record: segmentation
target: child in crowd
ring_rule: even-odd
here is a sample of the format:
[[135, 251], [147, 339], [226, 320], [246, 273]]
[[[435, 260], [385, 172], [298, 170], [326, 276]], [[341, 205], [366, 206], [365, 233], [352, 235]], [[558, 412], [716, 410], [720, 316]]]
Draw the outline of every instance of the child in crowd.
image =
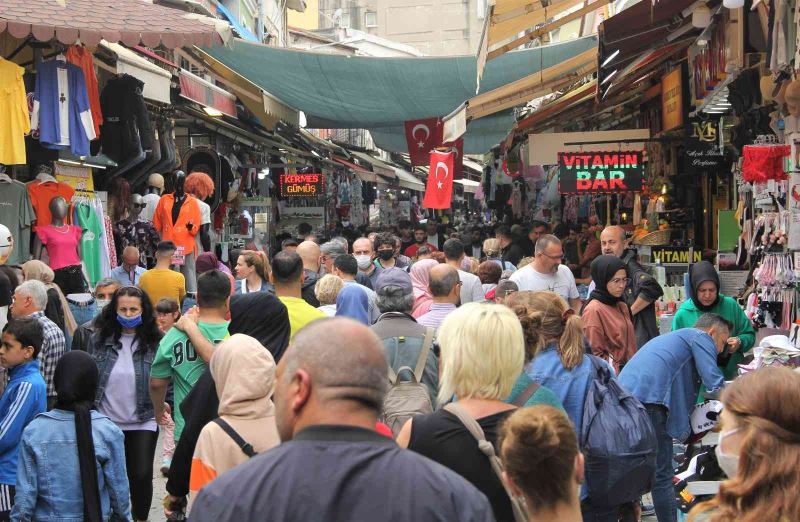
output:
[[[181, 316], [180, 309], [176, 301], [168, 298], [161, 298], [156, 305], [156, 317], [157, 323], [161, 331], [165, 334], [171, 329]], [[161, 473], [166, 477], [169, 472], [172, 458], [175, 450], [174, 435], [174, 422], [170, 414], [165, 412], [165, 421], [162, 427], [164, 431]], [[171, 408], [173, 407], [171, 398], [172, 394], [168, 392], [168, 402]]]
[[40, 373], [38, 357], [43, 341], [43, 328], [37, 319], [23, 318], [10, 321], [4, 329], [0, 346], [0, 365], [9, 372], [9, 382], [0, 400], [0, 489], [0, 521], [9, 521], [15, 493], [19, 446], [23, 431], [36, 415], [46, 410], [46, 385]]

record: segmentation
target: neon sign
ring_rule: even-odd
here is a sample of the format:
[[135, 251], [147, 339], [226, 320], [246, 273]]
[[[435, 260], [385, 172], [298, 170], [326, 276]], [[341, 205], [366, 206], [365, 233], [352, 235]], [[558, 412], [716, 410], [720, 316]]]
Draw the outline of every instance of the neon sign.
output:
[[559, 192], [563, 194], [589, 194], [634, 192], [642, 190], [644, 169], [642, 151], [596, 152], [581, 152], [562, 152], [558, 154], [559, 168]]
[[280, 193], [282, 197], [313, 197], [324, 194], [324, 182], [325, 178], [324, 174], [316, 173], [310, 174], [282, 174], [280, 177]]

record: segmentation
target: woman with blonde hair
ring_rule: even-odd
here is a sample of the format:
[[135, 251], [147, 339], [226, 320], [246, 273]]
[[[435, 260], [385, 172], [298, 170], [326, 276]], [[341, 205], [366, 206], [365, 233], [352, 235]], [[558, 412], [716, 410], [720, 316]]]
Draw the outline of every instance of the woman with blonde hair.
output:
[[483, 244], [483, 250], [486, 256], [482, 261], [490, 261], [494, 262], [500, 266], [502, 270], [516, 270], [516, 267], [512, 263], [502, 260], [502, 249], [500, 241], [498, 238], [487, 238]]
[[800, 374], [787, 368], [778, 367], [761, 369], [738, 378], [724, 390], [721, 399], [723, 406], [720, 425], [720, 437], [716, 452], [719, 465], [729, 478], [721, 484], [718, 494], [714, 498], [695, 507], [688, 518], [692, 522], [792, 522], [800, 520], [800, 411], [796, 406], [800, 401]]
[[336, 300], [339, 293], [344, 286], [343, 280], [338, 276], [331, 274], [327, 274], [318, 280], [315, 286], [315, 296], [321, 305], [317, 308], [328, 316], [332, 317], [336, 315]]
[[[455, 405], [464, 414], [475, 420], [483, 431], [487, 440], [495, 446], [500, 425], [516, 407], [505, 402], [522, 370], [525, 356], [525, 342], [521, 326], [513, 312], [506, 307], [481, 303], [468, 303], [449, 314], [438, 330], [438, 344], [440, 348], [440, 375], [438, 401], [442, 406], [455, 399]], [[406, 422], [397, 438], [397, 443], [440, 463], [463, 476], [485, 494], [492, 505], [495, 517], [499, 521], [513, 520], [512, 504], [501, 481], [493, 471], [489, 458], [479, 448], [477, 441], [455, 413], [449, 412], [449, 405], [430, 414], [417, 416]]]
[[43, 282], [47, 288], [48, 302], [45, 312], [45, 316], [55, 323], [64, 333], [69, 340], [73, 335], [78, 326], [71, 311], [67, 300], [60, 288], [54, 282], [54, 272], [48, 265], [39, 260], [31, 260], [26, 262], [22, 266], [23, 277], [25, 281], [32, 280], [37, 280]]
[[235, 267], [237, 281], [235, 294], [245, 294], [253, 292], [269, 292], [274, 293], [274, 288], [269, 282], [270, 266], [266, 255], [263, 251], [245, 250], [239, 252], [237, 263]]

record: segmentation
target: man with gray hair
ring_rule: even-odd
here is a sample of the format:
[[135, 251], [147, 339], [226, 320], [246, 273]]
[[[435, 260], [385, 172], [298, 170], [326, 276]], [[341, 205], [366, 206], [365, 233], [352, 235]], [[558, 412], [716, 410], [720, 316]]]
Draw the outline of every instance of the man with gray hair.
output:
[[429, 288], [433, 297], [433, 301], [428, 312], [418, 318], [418, 323], [436, 329], [440, 326], [446, 316], [456, 309], [460, 301], [461, 287], [462, 284], [460, 280], [458, 271], [454, 268], [445, 264], [440, 264], [431, 269], [429, 277]]
[[37, 319], [43, 327], [44, 337], [40, 353], [40, 370], [47, 386], [47, 396], [48, 410], [53, 408], [56, 398], [56, 392], [54, 384], [54, 377], [56, 365], [66, 350], [66, 345], [64, 333], [57, 325], [45, 316], [44, 312], [48, 299], [46, 286], [39, 280], [30, 280], [22, 283], [15, 290], [10, 310], [13, 318], [31, 317]]
[[377, 321], [371, 326], [371, 330], [380, 338], [383, 344], [389, 366], [397, 373], [404, 365], [412, 369], [416, 369], [422, 353], [426, 351], [424, 368], [419, 381], [427, 387], [431, 400], [431, 404], [435, 404], [438, 387], [438, 359], [432, 347], [434, 333], [433, 329], [419, 324], [411, 315], [414, 301], [413, 287], [410, 275], [400, 268], [396, 267], [385, 270], [377, 279], [377, 303], [381, 314]]
[[104, 307], [109, 304], [116, 290], [122, 286], [118, 280], [108, 277], [99, 281], [95, 287], [94, 295], [96, 306], [96, 313], [93, 319], [79, 326], [75, 331], [72, 338], [71, 350], [76, 350], [87, 351], [90, 339], [96, 329], [96, 323], [97, 317], [101, 314]]
[[[334, 262], [337, 257], [348, 254], [348, 244], [346, 239], [342, 237], [334, 237], [329, 241], [320, 246], [321, 256], [320, 260], [324, 268], [324, 273], [319, 275], [329, 274], [333, 274]], [[359, 271], [355, 277], [355, 281], [359, 284], [371, 290], [373, 289], [372, 285], [368, 276]]]
[[[314, 321], [296, 335], [276, 368], [275, 417], [282, 444], [251, 459], [219, 477], [202, 489], [194, 502], [191, 519], [197, 522], [233, 522], [262, 519], [265, 512], [274, 520], [312, 520], [363, 522], [375, 520], [377, 513], [392, 513], [392, 519], [425, 522], [437, 520], [456, 520], [468, 522], [487, 522], [494, 519], [487, 498], [459, 475], [413, 452], [400, 449], [391, 439], [376, 432], [375, 427], [388, 389], [386, 360], [379, 338], [366, 327], [349, 319], [330, 318]], [[425, 488], [408, 487], [423, 476]], [[322, 473], [310, 473], [309, 470], [326, 470]], [[309, 501], [309, 492], [313, 492], [313, 501]]]
[[564, 256], [561, 241], [553, 235], [545, 234], [540, 237], [536, 243], [533, 262], [512, 274], [509, 280], [516, 283], [520, 291], [551, 291], [560, 295], [577, 313], [580, 309], [580, 301], [575, 279], [570, 269], [562, 263]]

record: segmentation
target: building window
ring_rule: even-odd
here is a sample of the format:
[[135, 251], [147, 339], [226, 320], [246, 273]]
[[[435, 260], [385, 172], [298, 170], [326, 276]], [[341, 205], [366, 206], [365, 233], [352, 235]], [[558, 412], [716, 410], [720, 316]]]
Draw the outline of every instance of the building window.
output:
[[373, 11], [365, 11], [365, 27], [369, 28], [373, 28], [378, 26], [377, 13]]

